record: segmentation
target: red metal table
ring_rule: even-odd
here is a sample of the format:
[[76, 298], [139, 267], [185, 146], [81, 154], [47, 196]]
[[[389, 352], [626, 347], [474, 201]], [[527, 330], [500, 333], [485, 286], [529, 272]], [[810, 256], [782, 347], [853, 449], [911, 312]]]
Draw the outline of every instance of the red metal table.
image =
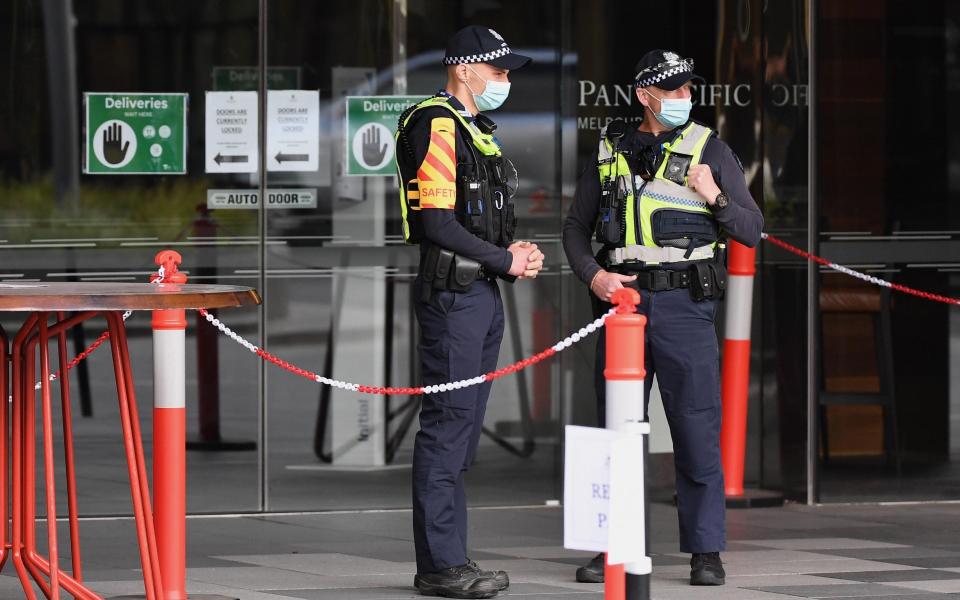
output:
[[[60, 374], [67, 373], [66, 333], [69, 328], [99, 315], [106, 319], [120, 408], [120, 418], [146, 595], [149, 600], [185, 600], [185, 463], [184, 354], [185, 309], [238, 307], [261, 302], [256, 291], [248, 287], [170, 283], [0, 283], [0, 310], [30, 313], [11, 342], [0, 328], [0, 396], [13, 398], [0, 414], [0, 568], [11, 558], [28, 600], [36, 597], [31, 578], [48, 598], [59, 598], [61, 588], [78, 599], [97, 600], [101, 597], [83, 584], [78, 533], [76, 491], [68, 377], [60, 376], [72, 570], [71, 575], [60, 567], [57, 541], [49, 340], [58, 340]], [[152, 510], [123, 315], [126, 310], [154, 310], [154, 492], [156, 496], [156, 516]], [[48, 555], [41, 556], [36, 545], [36, 389], [40, 391]], [[7, 469], [12, 468], [12, 489], [8, 488]], [[11, 458], [6, 454], [12, 436]]]

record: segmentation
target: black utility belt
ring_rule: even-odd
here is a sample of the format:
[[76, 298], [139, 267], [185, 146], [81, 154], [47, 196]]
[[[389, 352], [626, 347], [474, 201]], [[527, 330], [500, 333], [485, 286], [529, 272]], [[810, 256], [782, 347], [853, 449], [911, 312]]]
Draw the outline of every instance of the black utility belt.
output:
[[443, 291], [466, 292], [473, 282], [482, 279], [492, 279], [480, 263], [437, 246], [431, 244], [420, 264], [419, 275], [424, 283], [421, 294], [428, 300], [433, 290]]
[[727, 273], [723, 265], [715, 262], [699, 261], [682, 270], [664, 269], [636, 269], [632, 270], [623, 265], [611, 267], [613, 271], [626, 274], [636, 275], [637, 279], [633, 283], [638, 289], [653, 291], [667, 291], [680, 288], [689, 288], [693, 299], [698, 302], [706, 300], [721, 299], [725, 290]]

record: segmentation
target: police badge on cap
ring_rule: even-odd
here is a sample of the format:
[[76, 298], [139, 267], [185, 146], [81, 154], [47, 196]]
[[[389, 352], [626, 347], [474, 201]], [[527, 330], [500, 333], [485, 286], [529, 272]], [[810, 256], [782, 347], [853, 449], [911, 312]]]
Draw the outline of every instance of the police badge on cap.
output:
[[501, 35], [491, 28], [473, 25], [463, 28], [452, 36], [448, 42], [443, 64], [450, 65], [480, 63], [486, 63], [501, 68], [511, 70], [519, 69], [530, 62], [531, 58], [514, 53]]
[[682, 58], [675, 52], [663, 50], [653, 50], [644, 55], [636, 65], [635, 86], [640, 87], [654, 86], [666, 90], [675, 90], [691, 80], [705, 81], [703, 78], [693, 72], [693, 58]]

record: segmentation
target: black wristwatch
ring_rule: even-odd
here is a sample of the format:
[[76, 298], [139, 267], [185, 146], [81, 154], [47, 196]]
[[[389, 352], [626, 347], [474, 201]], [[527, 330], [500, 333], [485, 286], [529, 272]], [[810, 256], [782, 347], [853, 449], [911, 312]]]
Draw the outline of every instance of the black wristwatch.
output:
[[717, 210], [721, 210], [727, 207], [729, 203], [729, 197], [723, 192], [721, 192], [716, 196], [714, 205], [711, 207]]

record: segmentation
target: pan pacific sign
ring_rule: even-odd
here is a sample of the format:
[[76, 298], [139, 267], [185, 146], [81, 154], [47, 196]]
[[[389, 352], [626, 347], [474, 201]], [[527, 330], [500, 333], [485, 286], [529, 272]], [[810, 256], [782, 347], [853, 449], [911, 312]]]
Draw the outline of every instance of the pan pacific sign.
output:
[[[639, 105], [633, 84], [606, 84], [587, 79], [578, 80], [578, 108], [588, 110], [593, 108], [610, 109], [626, 109]], [[718, 106], [743, 108], [751, 105], [754, 100], [752, 86], [748, 83], [737, 84], [713, 84], [692, 86], [692, 99], [694, 106], [702, 106], [713, 107]], [[808, 102], [808, 89], [806, 84], [789, 84], [777, 83], [764, 87], [765, 102], [775, 107], [794, 106], [806, 106]], [[613, 116], [593, 116], [583, 115], [578, 117], [578, 129], [599, 129], [617, 117]], [[639, 121], [639, 114], [626, 120]]]

